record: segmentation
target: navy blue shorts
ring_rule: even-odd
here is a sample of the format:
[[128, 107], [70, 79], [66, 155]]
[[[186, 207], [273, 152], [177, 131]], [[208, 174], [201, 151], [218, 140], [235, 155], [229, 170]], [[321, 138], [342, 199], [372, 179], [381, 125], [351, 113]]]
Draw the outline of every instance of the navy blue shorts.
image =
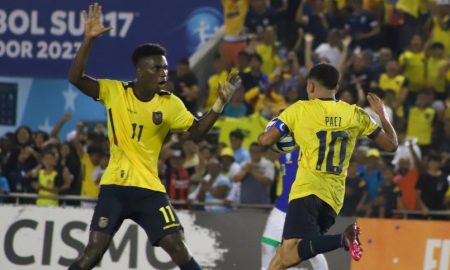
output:
[[113, 235], [115, 234], [125, 219], [131, 219], [144, 229], [152, 245], [157, 246], [159, 241], [163, 236], [183, 230], [179, 220], [173, 208], [170, 203], [166, 193], [151, 190], [137, 187], [132, 187], [113, 185], [102, 185], [100, 188], [100, 194], [94, 212], [90, 227], [90, 231], [98, 231]]
[[283, 239], [303, 239], [318, 236], [325, 234], [328, 230], [335, 222], [336, 214], [330, 206], [315, 195], [311, 195], [296, 199], [289, 202], [288, 208], [283, 231]]

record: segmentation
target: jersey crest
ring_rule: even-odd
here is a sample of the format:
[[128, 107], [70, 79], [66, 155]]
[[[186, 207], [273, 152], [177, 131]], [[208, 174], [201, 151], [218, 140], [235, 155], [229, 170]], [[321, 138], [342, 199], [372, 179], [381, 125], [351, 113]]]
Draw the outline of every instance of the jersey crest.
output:
[[152, 118], [153, 122], [155, 125], [159, 125], [161, 124], [163, 119], [163, 115], [161, 111], [155, 111], [157, 112], [153, 112], [153, 114]]

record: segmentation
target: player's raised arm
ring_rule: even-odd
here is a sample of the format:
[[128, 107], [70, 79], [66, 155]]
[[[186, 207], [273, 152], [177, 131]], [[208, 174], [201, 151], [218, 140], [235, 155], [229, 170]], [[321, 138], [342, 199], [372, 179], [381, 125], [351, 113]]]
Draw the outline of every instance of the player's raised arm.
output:
[[372, 93], [368, 93], [367, 99], [373, 111], [379, 116], [382, 126], [383, 130], [373, 139], [377, 144], [386, 151], [391, 151], [391, 152], [395, 151], [398, 147], [398, 142], [396, 133], [391, 123], [390, 122], [383, 103], [379, 97]]
[[222, 112], [225, 106], [229, 101], [238, 87], [240, 87], [241, 81], [237, 71], [231, 71], [228, 76], [227, 81], [219, 85], [218, 93], [219, 95], [210, 112], [203, 117], [199, 120], [194, 122], [194, 123], [189, 130], [191, 136], [195, 141], [199, 141], [211, 128]]
[[101, 21], [102, 15], [102, 8], [97, 2], [93, 5], [90, 5], [88, 11], [83, 11], [85, 29], [84, 34], [84, 38], [71, 65], [68, 76], [69, 81], [87, 95], [94, 98], [99, 98], [99, 85], [96, 79], [88, 76], [84, 73], [90, 49], [95, 39], [111, 29], [111, 27], [104, 27]]

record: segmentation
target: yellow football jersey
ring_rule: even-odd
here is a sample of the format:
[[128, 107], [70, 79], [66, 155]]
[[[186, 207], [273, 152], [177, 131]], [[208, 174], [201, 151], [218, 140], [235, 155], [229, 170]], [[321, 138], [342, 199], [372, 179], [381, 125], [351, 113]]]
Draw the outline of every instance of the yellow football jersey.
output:
[[252, 113], [254, 114], [244, 117], [235, 118], [233, 117], [224, 117], [220, 119], [216, 122], [214, 126], [220, 130], [219, 135], [219, 142], [225, 144], [229, 146], [230, 144], [229, 134], [233, 131], [237, 129], [241, 129], [244, 134], [244, 139], [242, 145], [244, 148], [249, 149], [251, 143], [258, 141], [258, 137], [264, 130], [268, 122], [269, 121], [258, 113]]
[[398, 98], [401, 88], [404, 86], [406, 78], [402, 75], [398, 75], [393, 78], [391, 78], [385, 73], [384, 73], [380, 76], [379, 81], [379, 86], [382, 90], [386, 91], [388, 90], [392, 90], [394, 91], [397, 98]]
[[444, 93], [446, 90], [446, 80], [445, 76], [442, 76], [438, 73], [440, 73], [440, 69], [446, 64], [446, 60], [444, 59], [438, 59], [431, 57], [430, 57], [426, 59], [426, 70], [425, 74], [426, 80], [426, 85], [429, 87], [434, 88], [437, 92]]
[[431, 107], [421, 108], [414, 106], [410, 109], [409, 114], [407, 127], [407, 131], [406, 133], [408, 137], [416, 137], [419, 145], [430, 145], [432, 140], [433, 127], [433, 123], [436, 115], [436, 111]]
[[98, 197], [99, 191], [99, 186], [94, 180], [93, 174], [97, 167], [92, 162], [88, 154], [84, 153], [81, 159], [82, 173], [82, 182], [81, 195], [91, 197]]
[[425, 55], [423, 52], [417, 53], [410, 51], [405, 51], [400, 55], [399, 60], [401, 64], [407, 61], [408, 63], [403, 74], [407, 78], [409, 82], [409, 91], [416, 92], [420, 89], [425, 86], [426, 82], [425, 73]]
[[285, 123], [292, 133], [296, 142], [302, 150], [302, 154], [299, 160], [299, 168], [289, 196], [289, 201], [314, 194], [327, 203], [338, 213], [342, 207], [345, 190], [345, 182], [348, 165], [358, 137], [363, 136], [375, 137], [381, 130], [365, 111], [355, 105], [351, 105], [342, 101], [314, 99], [306, 101], [299, 101], [293, 104], [283, 111], [278, 118]]
[[108, 134], [110, 142], [110, 159], [109, 164], [101, 179], [101, 185], [115, 185], [139, 187], [157, 191], [165, 192], [165, 187], [158, 177], [157, 164], [161, 147], [166, 136], [170, 130], [188, 130], [193, 124], [195, 119], [179, 98], [169, 92], [162, 90], [149, 101], [145, 102], [138, 100], [133, 93], [132, 84], [113, 80], [99, 80], [100, 88], [99, 100], [105, 105], [108, 115]]
[[[57, 171], [53, 171], [47, 174], [46, 174], [45, 170], [41, 169], [38, 174], [38, 180], [40, 185], [45, 187], [48, 188], [55, 188], [56, 186], [56, 179], [58, 174]], [[36, 200], [36, 205], [43, 206], [57, 206], [60, 204], [59, 203], [58, 199], [56, 199], [40, 198]], [[50, 195], [57, 196], [58, 194], [56, 193], [41, 189], [38, 192], [39, 195]]]
[[208, 94], [207, 100], [205, 106], [205, 110], [209, 110], [214, 104], [219, 95], [219, 82], [223, 82], [227, 80], [228, 74], [229, 73], [225, 70], [221, 72], [222, 73], [212, 75], [208, 80], [209, 93]]
[[237, 36], [243, 33], [245, 20], [249, 8], [250, 0], [222, 0], [222, 4], [224, 12], [224, 34], [227, 36]]

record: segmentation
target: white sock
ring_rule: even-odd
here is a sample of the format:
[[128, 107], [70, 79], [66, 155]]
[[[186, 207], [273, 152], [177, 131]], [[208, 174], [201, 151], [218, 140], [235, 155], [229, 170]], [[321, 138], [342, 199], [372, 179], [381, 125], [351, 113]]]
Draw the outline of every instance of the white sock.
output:
[[323, 254], [319, 254], [314, 257], [309, 259], [310, 262], [314, 270], [328, 270], [328, 266], [327, 261], [324, 255]]
[[272, 259], [275, 256], [276, 252], [276, 247], [263, 243], [261, 243], [262, 260], [261, 265], [261, 270], [267, 270]]

